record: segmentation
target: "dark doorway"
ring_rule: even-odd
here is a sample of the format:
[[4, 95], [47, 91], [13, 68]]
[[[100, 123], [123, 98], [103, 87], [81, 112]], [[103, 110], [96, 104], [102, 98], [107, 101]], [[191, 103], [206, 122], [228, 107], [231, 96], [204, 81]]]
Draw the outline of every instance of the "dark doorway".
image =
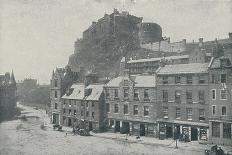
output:
[[53, 122], [51, 123], [55, 124], [59, 124], [59, 114], [55, 114], [54, 112], [53, 117]]
[[171, 125], [167, 125], [166, 128], [166, 137], [168, 138], [172, 138], [173, 136], [173, 129]]
[[176, 135], [178, 139], [180, 136], [180, 126], [178, 125], [176, 127], [177, 131], [177, 135]]
[[89, 122], [89, 131], [92, 131], [93, 130], [92, 123], [93, 122]]
[[71, 126], [71, 118], [68, 118], [68, 126]]
[[197, 141], [198, 139], [198, 133], [197, 128], [191, 128], [191, 141]]
[[140, 124], [140, 136], [145, 136], [145, 124]]
[[120, 132], [120, 121], [116, 121], [115, 126], [115, 132]]
[[130, 129], [129, 122], [122, 122], [122, 127], [120, 132], [123, 134], [126, 134], [130, 132]]

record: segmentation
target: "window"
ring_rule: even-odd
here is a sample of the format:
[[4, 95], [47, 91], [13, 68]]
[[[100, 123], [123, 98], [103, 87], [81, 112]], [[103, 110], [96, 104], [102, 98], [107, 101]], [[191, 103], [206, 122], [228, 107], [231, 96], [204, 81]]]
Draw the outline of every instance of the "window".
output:
[[144, 106], [144, 116], [148, 116], [149, 114], [149, 106]]
[[114, 104], [114, 113], [118, 113], [119, 108], [118, 110], [118, 104]]
[[69, 115], [72, 115], [71, 109], [69, 109]]
[[87, 100], [86, 104], [86, 107], [89, 107], [89, 102]]
[[81, 102], [81, 106], [84, 106], [84, 102]]
[[74, 110], [74, 114], [76, 117], [76, 110]]
[[178, 89], [178, 91], [175, 91], [175, 103], [181, 103], [181, 93]]
[[138, 89], [134, 89], [134, 100], [139, 100], [138, 95]]
[[199, 109], [199, 120], [201, 121], [205, 120], [205, 110], [203, 109]]
[[226, 74], [221, 74], [221, 83], [226, 83]]
[[89, 117], [89, 111], [86, 111], [86, 117]]
[[226, 138], [230, 139], [231, 137], [231, 124], [227, 123], [223, 123], [223, 138]]
[[128, 80], [124, 80], [124, 85], [127, 86], [129, 85], [129, 81]]
[[69, 100], [69, 107], [71, 107], [71, 100]]
[[107, 99], [108, 98], [110, 97], [109, 89], [105, 89], [105, 93]]
[[212, 100], [216, 100], [216, 89], [213, 89], [212, 92]]
[[128, 114], [128, 105], [126, 104], [124, 104], [124, 114]]
[[109, 112], [110, 112], [110, 107], [109, 103], [106, 103], [106, 111]]
[[226, 115], [226, 107], [224, 105], [222, 108], [222, 115]]
[[211, 76], [211, 83], [216, 83], [215, 80], [215, 75], [213, 73]]
[[212, 137], [220, 137], [220, 123], [218, 122], [212, 122]]
[[221, 100], [226, 100], [227, 98], [227, 94], [226, 90], [220, 90]]
[[192, 109], [191, 108], [187, 108], [187, 118], [188, 120], [192, 120]]
[[205, 82], [205, 77], [203, 76], [199, 76], [199, 84], [204, 84]]
[[212, 106], [212, 115], [215, 115], [216, 113], [216, 106]]
[[124, 90], [124, 98], [128, 98], [128, 94], [129, 90], [130, 89], [126, 88]]
[[55, 92], [55, 95], [54, 95], [56, 99], [58, 97], [57, 92], [56, 90]]
[[84, 116], [84, 111], [81, 111], [81, 116]]
[[118, 98], [118, 89], [115, 89], [114, 92], [115, 98]]
[[133, 110], [134, 115], [138, 115], [138, 105], [134, 105]]
[[187, 75], [187, 84], [192, 84], [192, 76], [191, 75]]
[[56, 79], [54, 83], [56, 84], [54, 84], [56, 88], [58, 85], [58, 81]]
[[146, 89], [144, 91], [144, 99], [147, 100], [149, 99], [149, 95], [148, 91], [150, 90]]
[[168, 91], [167, 90], [163, 90], [163, 102], [168, 102]]
[[176, 119], [180, 119], [181, 117], [181, 108], [176, 108]]
[[187, 103], [192, 103], [192, 90], [191, 92], [190, 90], [186, 92], [186, 97]]
[[168, 107], [163, 107], [163, 114], [164, 118], [168, 118]]
[[54, 107], [56, 108], [54, 109], [58, 109], [58, 104], [56, 102]]
[[198, 93], [199, 98], [199, 102], [200, 104], [204, 104], [205, 102], [205, 92], [202, 90], [201, 89]]
[[66, 109], [64, 107], [63, 111], [64, 115], [66, 113]]
[[92, 112], [92, 118], [94, 118], [94, 112]]
[[163, 76], [162, 78], [163, 84], [168, 84], [168, 76]]
[[180, 84], [181, 82], [181, 77], [179, 76], [175, 76], [175, 84]]
[[94, 101], [93, 103], [92, 101], [92, 107], [96, 106], [95, 105]]

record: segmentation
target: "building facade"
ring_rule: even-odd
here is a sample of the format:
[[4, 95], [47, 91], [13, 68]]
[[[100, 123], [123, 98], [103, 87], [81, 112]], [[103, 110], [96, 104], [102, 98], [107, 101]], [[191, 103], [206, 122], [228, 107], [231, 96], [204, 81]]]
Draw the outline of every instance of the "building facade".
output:
[[161, 139], [174, 137], [175, 128], [178, 136], [184, 136], [191, 140], [207, 140], [208, 122], [207, 115], [208, 117], [208, 63], [192, 63], [186, 64], [168, 65], [161, 67], [157, 70], [157, 102], [160, 106], [158, 117], [159, 127], [159, 135]]
[[0, 75], [0, 120], [1, 120], [12, 117], [15, 113], [16, 111], [16, 107], [17, 97], [16, 90], [17, 90], [15, 78], [13, 73], [12, 71], [11, 76], [8, 72], [4, 74], [6, 75]]
[[232, 63], [231, 58], [232, 52], [230, 46], [230, 50], [224, 49], [224, 53], [223, 56], [215, 57], [212, 58], [211, 63], [209, 67], [209, 75], [210, 79], [209, 90], [209, 99], [210, 103], [209, 108], [209, 143], [219, 144], [224, 145], [232, 145], [232, 103], [232, 67]]
[[116, 132], [131, 134], [139, 136], [156, 136], [157, 130], [157, 123], [154, 118], [156, 118], [157, 112], [156, 113], [157, 107], [156, 102], [156, 81], [154, 75], [144, 75], [132, 76], [124, 75], [113, 79], [106, 84], [104, 88], [105, 90], [105, 95], [107, 122], [107, 126], [109, 131]]
[[74, 83], [67, 91], [62, 97], [62, 113], [61, 111], [62, 118], [61, 125], [72, 127], [73, 127], [77, 124], [82, 120], [84, 120], [87, 124], [89, 130], [92, 131], [99, 132], [104, 131], [105, 120], [104, 103], [103, 85], [99, 84], [91, 84], [87, 86], [86, 87], [84, 83]]

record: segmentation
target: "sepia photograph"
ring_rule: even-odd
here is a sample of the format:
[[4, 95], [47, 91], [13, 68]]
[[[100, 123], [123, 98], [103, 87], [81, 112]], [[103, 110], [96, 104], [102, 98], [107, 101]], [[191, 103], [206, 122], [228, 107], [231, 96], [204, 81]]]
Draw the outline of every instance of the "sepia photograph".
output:
[[232, 155], [232, 0], [0, 0], [0, 155]]

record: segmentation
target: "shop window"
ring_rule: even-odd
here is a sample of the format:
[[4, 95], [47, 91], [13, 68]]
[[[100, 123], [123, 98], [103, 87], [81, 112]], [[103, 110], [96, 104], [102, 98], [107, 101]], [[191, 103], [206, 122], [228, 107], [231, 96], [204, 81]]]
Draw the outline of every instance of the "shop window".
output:
[[119, 104], [114, 104], [114, 113], [118, 113], [119, 108], [118, 105]]
[[144, 116], [148, 116], [149, 114], [149, 106], [144, 106]]
[[223, 138], [231, 139], [231, 124], [229, 123], [223, 123]]
[[220, 123], [216, 122], [212, 122], [212, 137], [220, 137]]
[[124, 104], [124, 114], [128, 114], [128, 105], [126, 104]]
[[134, 105], [133, 109], [133, 113], [134, 115], [138, 115], [138, 105]]

